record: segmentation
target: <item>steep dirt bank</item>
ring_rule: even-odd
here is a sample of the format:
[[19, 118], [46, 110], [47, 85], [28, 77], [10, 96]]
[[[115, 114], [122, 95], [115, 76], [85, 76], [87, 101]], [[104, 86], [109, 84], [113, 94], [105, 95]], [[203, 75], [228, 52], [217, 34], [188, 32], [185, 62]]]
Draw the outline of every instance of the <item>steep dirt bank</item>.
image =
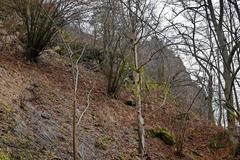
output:
[[[72, 102], [71, 77], [69, 65], [63, 60], [44, 58], [37, 64], [29, 64], [25, 62], [19, 57], [4, 53], [0, 53], [0, 157], [4, 155], [11, 157], [12, 160], [19, 159], [47, 160], [56, 159], [71, 159], [71, 108]], [[83, 119], [78, 131], [78, 152], [84, 159], [91, 160], [106, 160], [117, 159], [122, 160], [137, 159], [137, 147], [138, 143], [136, 117], [136, 108], [126, 105], [120, 100], [114, 100], [107, 96], [106, 91], [106, 80], [101, 73], [90, 71], [80, 65], [80, 84], [78, 94], [78, 103], [79, 105], [78, 114], [81, 114], [87, 104], [87, 94], [93, 88], [90, 98], [90, 106]], [[184, 143], [184, 156], [180, 159], [221, 160], [227, 158], [227, 140], [222, 129], [215, 127], [208, 122], [201, 120], [196, 116], [191, 114], [186, 125], [187, 130], [185, 135], [186, 143]], [[169, 130], [176, 137], [182, 133], [182, 121], [178, 119], [179, 114], [175, 105], [168, 101], [164, 106], [158, 109], [160, 103], [163, 99], [159, 98], [159, 92], [151, 92], [148, 96], [144, 98], [144, 111], [146, 128], [163, 127]], [[175, 154], [175, 146], [166, 145], [160, 139], [147, 136], [146, 147], [150, 158], [154, 160], [167, 159], [179, 159]], [[220, 143], [220, 147], [210, 147], [214, 137], [219, 134], [222, 135], [216, 143]], [[124, 100], [124, 96], [120, 99]]]

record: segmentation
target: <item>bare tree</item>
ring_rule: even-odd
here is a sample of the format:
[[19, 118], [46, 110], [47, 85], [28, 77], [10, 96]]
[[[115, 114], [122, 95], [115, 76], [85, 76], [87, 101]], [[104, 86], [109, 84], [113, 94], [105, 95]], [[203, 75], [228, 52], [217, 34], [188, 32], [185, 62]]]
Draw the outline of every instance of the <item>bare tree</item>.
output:
[[[237, 127], [235, 121], [239, 119], [238, 100], [236, 89], [238, 83], [239, 61], [239, 49], [240, 45], [239, 38], [239, 28], [240, 20], [239, 18], [240, 12], [236, 1], [228, 0], [221, 0], [214, 2], [210, 0], [199, 1], [193, 0], [187, 1], [176, 1], [176, 3], [184, 8], [179, 12], [175, 12], [177, 17], [182, 14], [187, 16], [193, 27], [185, 27], [185, 30], [179, 29], [179, 26], [175, 28], [184, 36], [185, 42], [191, 51], [191, 55], [193, 55], [198, 63], [204, 70], [208, 76], [207, 88], [208, 92], [214, 94], [213, 87], [214, 83], [218, 86], [216, 90], [217, 94], [220, 113], [218, 123], [221, 124], [222, 118], [222, 113], [224, 116], [224, 111], [222, 111], [222, 102], [224, 102], [224, 108], [227, 113], [227, 119], [230, 138], [235, 148], [238, 142], [236, 137], [237, 135]], [[217, 76], [217, 80], [213, 81], [213, 76]], [[186, 34], [190, 31], [193, 31], [192, 35]], [[203, 21], [207, 22], [203, 26]], [[220, 95], [223, 91], [224, 96]], [[215, 96], [211, 98], [217, 99]], [[193, 18], [197, 16], [198, 18]], [[210, 106], [210, 99], [209, 104]]]
[[125, 78], [126, 78], [129, 72], [128, 53], [130, 47], [129, 43], [129, 39], [128, 39], [124, 36], [124, 32], [126, 31], [125, 25], [124, 27], [121, 17], [122, 10], [120, 2], [115, 0], [108, 0], [105, 2], [103, 2], [103, 8], [101, 20], [102, 21], [103, 39], [103, 45], [105, 56], [105, 63], [103, 63], [103, 65], [104, 71], [107, 76], [108, 80], [108, 94], [113, 97], [117, 98], [122, 86], [123, 86]]
[[[212, 36], [211, 32], [207, 29], [206, 30], [206, 25], [198, 25], [199, 23], [204, 24], [204, 19], [197, 19], [197, 13], [195, 12], [187, 12], [185, 16], [184, 15], [187, 25], [183, 24], [184, 23], [174, 24], [174, 23], [170, 21], [174, 27], [178, 34], [182, 40], [180, 51], [184, 54], [189, 54], [193, 56], [200, 68], [196, 70], [195, 72], [197, 72], [194, 76], [198, 79], [198, 83], [204, 88], [206, 88], [208, 108], [208, 119], [214, 122], [213, 100], [213, 84], [214, 86], [213, 78], [212, 73], [213, 75], [213, 62], [214, 52], [212, 48], [213, 47]], [[200, 35], [203, 33], [199, 33], [199, 30], [205, 30], [206, 32], [206, 36]], [[203, 69], [202, 75], [198, 74], [202, 72], [199, 69]], [[183, 6], [186, 7], [184, 3], [183, 2]], [[203, 78], [200, 77], [202, 76]]]
[[[11, 0], [9, 5], [17, 14], [21, 19], [23, 23], [23, 27], [25, 34], [22, 39], [23, 39], [23, 43], [26, 50], [25, 56], [28, 60], [32, 61], [36, 61], [38, 56], [39, 56], [41, 51], [47, 46], [57, 32], [59, 28], [60, 28], [70, 23], [74, 19], [78, 18], [80, 10], [79, 9], [81, 3], [83, 2], [79, 2], [64, 0], [59, 1], [57, 0], [30, 0], [32, 1], [26, 0]], [[56, 23], [54, 25], [52, 20]]]
[[[79, 126], [82, 119], [82, 118], [89, 107], [90, 95], [93, 88], [90, 91], [87, 98], [87, 103], [88, 103], [86, 107], [82, 113], [79, 117], [78, 121], [77, 118], [77, 95], [79, 87], [79, 62], [85, 51], [86, 46], [83, 48], [81, 53], [75, 61], [73, 57], [74, 56], [74, 52], [66, 41], [59, 29], [57, 32], [59, 35], [63, 43], [65, 48], [66, 48], [69, 59], [71, 66], [71, 70], [72, 76], [71, 81], [72, 79], [73, 100], [72, 120], [72, 141], [73, 159], [76, 160], [77, 160], [77, 127]], [[55, 20], [43, 9], [45, 16], [47, 16], [52, 23], [54, 27], [57, 27]]]
[[145, 0], [135, 0], [137, 1], [130, 0], [124, 1], [120, 0], [125, 10], [122, 14], [123, 20], [124, 18], [125, 25], [129, 30], [124, 34], [130, 41], [131, 49], [131, 53], [133, 58], [133, 62], [134, 68], [133, 67], [134, 76], [134, 80], [136, 96], [137, 116], [138, 126], [139, 146], [139, 150], [141, 159], [146, 159], [145, 142], [145, 137], [144, 120], [142, 108], [142, 75], [143, 75], [142, 71], [144, 66], [149, 63], [156, 54], [161, 53], [159, 52], [167, 46], [162, 47], [156, 51], [148, 54], [147, 58], [141, 60], [139, 50], [141, 45], [151, 36], [159, 34], [157, 28], [159, 27], [161, 14], [162, 12], [158, 15], [155, 14], [155, 7], [152, 3]]

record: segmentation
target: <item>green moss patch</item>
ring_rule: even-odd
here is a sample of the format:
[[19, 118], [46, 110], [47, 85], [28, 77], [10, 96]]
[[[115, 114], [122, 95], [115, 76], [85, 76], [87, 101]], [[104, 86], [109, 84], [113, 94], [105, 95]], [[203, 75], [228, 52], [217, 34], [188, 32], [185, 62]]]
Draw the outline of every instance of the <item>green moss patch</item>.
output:
[[1, 152], [0, 153], [0, 160], [10, 160], [9, 155], [5, 153]]
[[175, 143], [175, 138], [171, 135], [169, 131], [164, 128], [151, 128], [153, 129], [148, 129], [147, 131], [147, 135], [151, 137], [152, 138], [158, 138], [162, 140], [165, 144], [170, 145], [174, 145]]
[[95, 143], [95, 147], [99, 148], [101, 150], [107, 150], [111, 140], [111, 138], [107, 136], [103, 136], [99, 137]]

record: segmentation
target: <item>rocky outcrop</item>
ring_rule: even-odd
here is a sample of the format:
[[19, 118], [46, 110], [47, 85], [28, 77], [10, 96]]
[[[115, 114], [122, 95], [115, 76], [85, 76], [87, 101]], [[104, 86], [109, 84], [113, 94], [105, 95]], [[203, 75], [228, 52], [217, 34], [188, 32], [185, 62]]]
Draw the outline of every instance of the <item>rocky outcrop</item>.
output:
[[160, 50], [145, 67], [145, 73], [152, 79], [160, 83], [166, 82], [169, 84], [170, 92], [171, 96], [178, 101], [179, 106], [185, 106], [183, 111], [181, 108], [181, 112], [185, 112], [189, 108], [196, 113], [206, 118], [208, 110], [206, 101], [205, 97], [206, 97], [205, 93], [197, 83], [192, 80], [190, 75], [187, 71], [185, 66], [184, 66], [183, 62], [179, 56], [174, 55], [174, 52], [168, 49], [163, 47], [164, 43], [153, 37], [152, 40], [146, 43], [145, 47], [141, 51], [141, 56], [144, 60], [148, 59], [151, 55], [152, 52], [153, 54], [156, 50]]

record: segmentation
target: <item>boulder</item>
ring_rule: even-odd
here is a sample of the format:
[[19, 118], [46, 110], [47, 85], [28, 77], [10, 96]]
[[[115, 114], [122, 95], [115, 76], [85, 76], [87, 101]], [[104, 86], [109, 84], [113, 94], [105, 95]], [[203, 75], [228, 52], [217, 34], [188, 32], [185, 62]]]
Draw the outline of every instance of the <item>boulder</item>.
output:
[[152, 129], [148, 129], [147, 132], [148, 135], [153, 138], [158, 138], [162, 140], [165, 144], [170, 145], [174, 145], [175, 143], [175, 138], [164, 128], [150, 128]]

